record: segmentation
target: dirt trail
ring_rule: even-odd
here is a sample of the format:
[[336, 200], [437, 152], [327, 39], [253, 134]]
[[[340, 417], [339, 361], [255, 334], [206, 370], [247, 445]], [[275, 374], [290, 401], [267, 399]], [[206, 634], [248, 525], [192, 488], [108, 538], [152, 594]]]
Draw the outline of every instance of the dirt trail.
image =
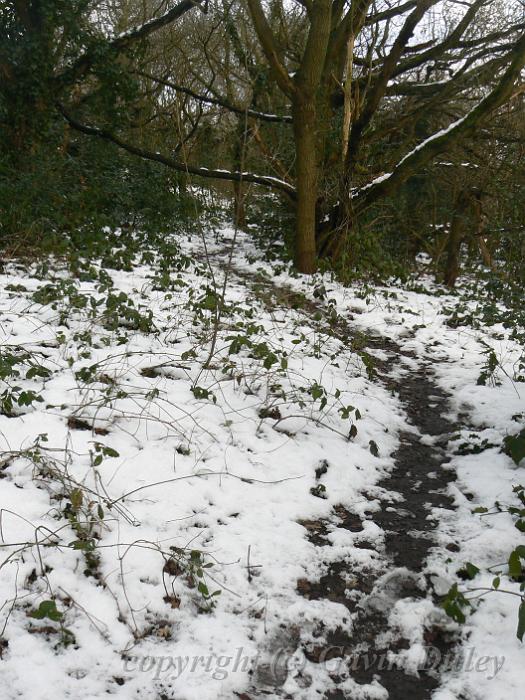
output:
[[[452, 501], [447, 495], [447, 486], [456, 476], [448, 467], [447, 442], [455, 427], [445, 416], [448, 406], [448, 396], [435, 383], [430, 360], [412, 355], [397, 344], [383, 337], [367, 337], [365, 349], [382, 351], [388, 355], [388, 360], [374, 360], [378, 381], [397, 394], [413, 431], [401, 433], [391, 473], [378, 484], [387, 493], [395, 493], [395, 500], [382, 500], [380, 509], [371, 511], [367, 516], [385, 532], [384, 556], [385, 562], [382, 576], [368, 572], [348, 572], [345, 562], [334, 563], [319, 581], [298, 581], [298, 591], [311, 600], [329, 599], [348, 608], [351, 624], [327, 633], [324, 647], [304, 649], [307, 658], [315, 663], [336, 657], [337, 652], [328, 657], [323, 656], [323, 649], [341, 647], [341, 658], [347, 657], [348, 674], [359, 684], [369, 684], [375, 679], [386, 689], [391, 700], [428, 700], [439, 685], [439, 673], [421, 670], [417, 677], [395, 667], [373, 663], [373, 659], [392, 651], [410, 647], [408, 641], [399, 637], [393, 642], [381, 641], [389, 631], [388, 615], [397, 601], [404, 598], [421, 599], [435, 596], [429, 582], [421, 585], [421, 573], [430, 550], [435, 545], [434, 534], [438, 523], [429, 516], [432, 507], [452, 509]], [[323, 303], [309, 300], [294, 291], [274, 285], [273, 281], [235, 270], [235, 275], [252, 287], [257, 296], [269, 305], [299, 309], [310, 317], [323, 312]], [[363, 529], [360, 518], [343, 504], [335, 511], [333, 520], [305, 523], [310, 541], [320, 547], [329, 545], [324, 535], [335, 526], [357, 532]], [[240, 696], [244, 700], [266, 697], [294, 699], [283, 690], [285, 674], [273, 680], [263, 673], [258, 676], [247, 693]], [[427, 630], [426, 642], [444, 654], [453, 650], [453, 641], [444, 637], [440, 629]], [[327, 331], [350, 344], [355, 339], [351, 323], [341, 318]], [[352, 700], [343, 690], [337, 689], [339, 678], [333, 677], [336, 689], [325, 692], [324, 700]], [[370, 666], [353, 662], [359, 653], [368, 654]], [[348, 573], [352, 575], [352, 591], [348, 591]], [[374, 548], [362, 540], [358, 547]], [[356, 602], [356, 589], [360, 594]]]
[[[391, 379], [385, 361], [382, 365], [381, 381], [398, 394], [411, 424], [418, 431], [401, 433], [399, 446], [394, 455], [394, 468], [387, 478], [380, 482], [379, 486], [402, 497], [402, 502], [383, 501], [379, 511], [371, 513], [370, 517], [385, 533], [385, 556], [392, 575], [378, 584], [368, 576], [359, 582], [363, 596], [355, 609], [351, 634], [340, 629], [329, 642], [337, 643], [354, 653], [359, 651], [380, 657], [393, 649], [392, 645], [381, 645], [381, 636], [389, 630], [388, 615], [396, 601], [402, 598], [424, 598], [432, 594], [427, 587], [421, 588], [418, 579], [434, 541], [433, 534], [438, 522], [429, 517], [431, 507], [452, 508], [452, 501], [446, 494], [448, 483], [456, 477], [451, 470], [442, 468], [448, 461], [446, 450], [448, 438], [454, 427], [444, 416], [447, 408], [447, 395], [434, 384], [430, 365], [422, 363], [416, 371], [412, 369], [401, 379]], [[430, 672], [420, 671], [419, 676], [409, 675], [397, 668], [379, 668], [376, 664], [367, 669], [361, 664], [352, 666], [351, 677], [359, 683], [371, 683], [375, 677], [387, 691], [391, 700], [426, 700], [439, 685], [439, 677]], [[452, 649], [452, 641], [444, 638], [439, 630], [428, 630], [427, 642], [443, 654]], [[390, 341], [379, 339], [368, 344], [387, 351], [403, 367], [403, 350]], [[344, 700], [347, 696], [341, 691], [337, 690], [326, 695], [327, 700]], [[408, 645], [402, 638], [396, 641], [397, 649]], [[438, 440], [426, 441], [427, 435]]]

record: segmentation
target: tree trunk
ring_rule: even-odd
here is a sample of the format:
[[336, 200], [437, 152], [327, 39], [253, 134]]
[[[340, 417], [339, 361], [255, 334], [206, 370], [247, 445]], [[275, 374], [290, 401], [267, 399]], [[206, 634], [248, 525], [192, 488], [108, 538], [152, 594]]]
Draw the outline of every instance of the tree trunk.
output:
[[447, 245], [447, 257], [444, 278], [444, 283], [452, 289], [455, 285], [456, 281], [460, 271], [460, 253], [464, 235], [464, 228], [465, 218], [467, 214], [468, 200], [468, 195], [463, 191], [459, 193], [456, 202], [453, 217], [451, 222]]
[[234, 196], [234, 220], [235, 226], [242, 229], [245, 228], [246, 224], [245, 197], [244, 188], [241, 182], [233, 182]]
[[[248, 128], [245, 118], [238, 119], [234, 147], [234, 169], [243, 172], [245, 168], [245, 149], [248, 138]], [[244, 228], [246, 224], [245, 199], [245, 189], [242, 181], [236, 181], [233, 183], [234, 195], [234, 222], [236, 227]]]
[[316, 236], [317, 170], [316, 116], [315, 101], [311, 100], [306, 101], [299, 98], [293, 108], [293, 121], [296, 159], [296, 179], [297, 201], [295, 249], [296, 265], [299, 271], [308, 274], [313, 274], [317, 270]]

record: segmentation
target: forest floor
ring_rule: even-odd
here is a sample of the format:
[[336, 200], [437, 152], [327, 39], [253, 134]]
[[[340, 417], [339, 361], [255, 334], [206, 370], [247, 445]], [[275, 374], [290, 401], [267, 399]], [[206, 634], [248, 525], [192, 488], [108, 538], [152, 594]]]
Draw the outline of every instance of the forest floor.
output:
[[517, 638], [523, 535], [519, 528], [520, 484], [525, 485], [519, 438], [511, 460], [508, 438], [519, 433], [525, 417], [522, 348], [510, 338], [510, 328], [470, 323], [458, 299], [423, 276], [415, 287], [342, 286], [328, 275], [291, 276], [289, 266], [260, 252], [248, 234], [224, 227], [205, 240], [196, 235], [179, 241], [177, 254], [149, 251], [118, 270], [114, 260], [87, 263], [73, 276], [59, 259], [46, 264], [6, 262], [0, 275], [0, 550], [0, 699], [114, 698], [164, 700], [274, 699], [517, 700], [523, 696], [524, 645]]

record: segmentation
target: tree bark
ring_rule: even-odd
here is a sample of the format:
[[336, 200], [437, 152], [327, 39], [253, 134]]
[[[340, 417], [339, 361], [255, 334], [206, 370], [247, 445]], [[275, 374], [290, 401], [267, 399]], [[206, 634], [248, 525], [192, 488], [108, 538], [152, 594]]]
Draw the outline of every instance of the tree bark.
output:
[[444, 277], [444, 282], [448, 287], [453, 288], [459, 275], [460, 269], [460, 258], [461, 246], [464, 236], [464, 231], [465, 219], [467, 215], [468, 203], [468, 196], [465, 191], [461, 191], [457, 198], [453, 216], [451, 223], [447, 244], [447, 256]]
[[317, 267], [316, 242], [316, 206], [318, 193], [317, 188], [317, 155], [316, 114], [315, 101], [297, 98], [293, 108], [293, 119], [296, 161], [296, 189], [297, 193], [296, 216], [296, 239], [295, 244], [296, 266], [300, 272], [308, 274], [315, 272]]
[[234, 195], [234, 222], [236, 227], [243, 229], [246, 225], [245, 193], [243, 185], [241, 181], [236, 181], [233, 183]]
[[[235, 170], [243, 173], [245, 166], [245, 153], [249, 132], [249, 128], [245, 114], [243, 118], [239, 119], [237, 123], [233, 157]], [[234, 222], [236, 227], [243, 228], [246, 226], [246, 219], [245, 200], [246, 194], [243, 182], [241, 180], [233, 182], [234, 198], [233, 206]]]

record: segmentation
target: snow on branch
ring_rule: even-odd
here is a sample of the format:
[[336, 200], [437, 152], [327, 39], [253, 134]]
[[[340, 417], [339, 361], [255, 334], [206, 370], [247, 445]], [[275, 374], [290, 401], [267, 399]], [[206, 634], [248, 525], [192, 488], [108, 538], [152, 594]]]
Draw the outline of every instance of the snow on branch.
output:
[[157, 162], [177, 171], [206, 178], [258, 184], [283, 192], [292, 199], [296, 200], [296, 190], [290, 183], [272, 176], [254, 174], [249, 172], [233, 171], [218, 169], [209, 169], [204, 167], [194, 166], [159, 153], [145, 150], [124, 141], [119, 137], [105, 130], [83, 124], [70, 115], [63, 105], [57, 104], [57, 108], [72, 128], [87, 135], [94, 136], [113, 143], [124, 150], [143, 159]]
[[178, 19], [184, 14], [194, 7], [198, 7], [205, 12], [207, 12], [207, 3], [204, 5], [202, 0], [182, 0], [178, 4], [161, 16], [150, 20], [138, 27], [132, 28], [116, 36], [109, 44], [114, 47], [118, 48], [138, 39], [143, 38]]
[[524, 33], [509, 54], [510, 64], [494, 89], [489, 93], [472, 109], [464, 116], [452, 123], [444, 129], [434, 134], [419, 144], [409, 153], [400, 160], [391, 173], [383, 175], [359, 189], [350, 193], [351, 198], [356, 200], [357, 205], [364, 208], [370, 205], [380, 197], [392, 195], [400, 185], [438, 154], [442, 152], [461, 135], [476, 127], [481, 119], [500, 107], [513, 96], [515, 84], [525, 66], [525, 35]]
[[[136, 41], [145, 38], [156, 31], [172, 23], [189, 11], [196, 7], [200, 8], [203, 12], [207, 12], [207, 4], [208, 0], [182, 0], [170, 10], [159, 17], [149, 20], [140, 26], [128, 30], [108, 41], [108, 47], [116, 52], [123, 50]], [[89, 70], [95, 60], [95, 56], [92, 51], [88, 50], [77, 58], [72, 64], [67, 67], [59, 77], [68, 81], [73, 81], [86, 74]]]
[[447, 127], [434, 134], [419, 144], [410, 152], [404, 156], [390, 173], [384, 174], [376, 178], [361, 188], [353, 191], [352, 197], [360, 196], [364, 192], [377, 185], [382, 183], [391, 178], [404, 162], [411, 158], [415, 154], [423, 149], [433, 141], [439, 139], [461, 125], [468, 117], [472, 113], [470, 113], [465, 116], [452, 123]]
[[238, 107], [224, 99], [200, 94], [186, 87], [175, 84], [165, 79], [156, 77], [150, 74], [139, 71], [138, 74], [157, 83], [173, 90], [187, 95], [198, 101], [208, 104], [219, 106], [239, 115], [251, 117], [260, 120], [275, 123], [292, 123], [292, 117], [288, 115], [279, 115], [270, 113], [266, 113], [251, 109]]

